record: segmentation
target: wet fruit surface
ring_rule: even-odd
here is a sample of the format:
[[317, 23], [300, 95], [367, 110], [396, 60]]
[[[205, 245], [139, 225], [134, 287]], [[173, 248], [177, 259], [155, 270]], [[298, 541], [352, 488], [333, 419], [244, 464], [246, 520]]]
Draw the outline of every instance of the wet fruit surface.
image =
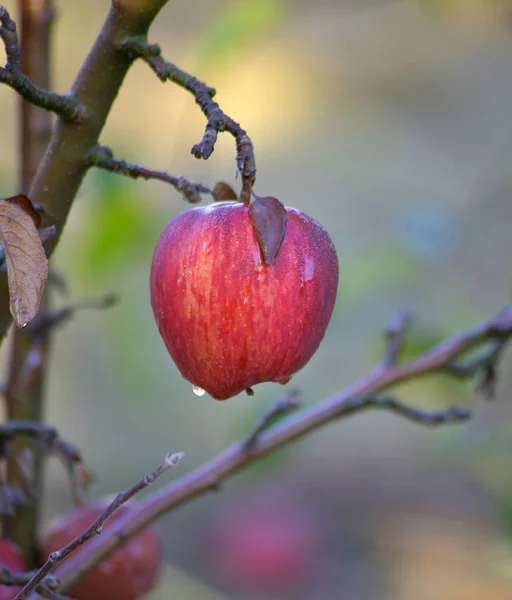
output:
[[270, 381], [285, 383], [310, 360], [323, 338], [335, 304], [338, 282], [338, 263], [335, 249], [326, 231], [314, 220], [296, 209], [286, 207], [288, 219], [284, 240], [275, 261], [269, 265], [264, 263], [247, 205], [235, 202], [221, 202], [185, 211], [171, 221], [160, 237], [154, 253], [150, 279], [151, 302], [158, 328], [170, 354], [184, 378], [217, 399], [227, 399], [259, 383]]

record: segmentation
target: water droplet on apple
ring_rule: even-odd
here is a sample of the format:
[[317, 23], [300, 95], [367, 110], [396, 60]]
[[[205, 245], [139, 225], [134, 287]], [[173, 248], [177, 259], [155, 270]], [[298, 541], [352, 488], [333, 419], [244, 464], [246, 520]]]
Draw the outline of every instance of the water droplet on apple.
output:
[[195, 395], [201, 397], [199, 396], [203, 396], [205, 394], [205, 390], [197, 386], [192, 386], [192, 390]]

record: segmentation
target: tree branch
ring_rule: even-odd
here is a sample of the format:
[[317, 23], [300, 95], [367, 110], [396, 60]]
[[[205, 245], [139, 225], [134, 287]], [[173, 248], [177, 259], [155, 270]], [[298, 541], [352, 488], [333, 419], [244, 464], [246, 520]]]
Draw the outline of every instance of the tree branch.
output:
[[75, 95], [60, 95], [37, 87], [28, 76], [22, 72], [20, 61], [21, 51], [15, 22], [11, 19], [8, 11], [0, 4], [0, 37], [4, 44], [7, 57], [7, 63], [5, 68], [0, 67], [0, 82], [9, 85], [21, 96], [30, 103], [48, 111], [54, 112], [70, 122], [78, 122], [83, 111]]
[[261, 434], [279, 419], [290, 414], [299, 408], [301, 404], [301, 393], [297, 390], [292, 390], [283, 398], [272, 404], [268, 410], [263, 415], [251, 434], [249, 435], [244, 444], [244, 448], [246, 452], [250, 453], [257, 444]]
[[[24, 586], [37, 574], [37, 570], [20, 573], [14, 573], [5, 565], [0, 568], [0, 584], [8, 586]], [[59, 581], [51, 575], [49, 575], [40, 583], [37, 589], [37, 593], [48, 600], [61, 600], [65, 597], [59, 595], [57, 592], [59, 585]]]
[[[36, 566], [36, 531], [39, 515], [42, 475], [42, 459], [39, 446], [30, 439], [18, 438], [9, 445], [7, 465], [7, 481], [3, 490], [27, 489], [27, 501], [16, 506], [16, 510], [8, 511], [4, 519], [4, 531], [20, 548], [29, 567]], [[13, 333], [7, 387], [5, 395], [8, 419], [20, 421], [30, 420], [36, 422], [42, 419], [45, 384], [45, 367], [49, 349], [46, 343], [34, 345], [27, 337], [26, 331], [15, 327]], [[50, 37], [54, 11], [52, 0], [18, 0], [21, 22], [21, 37], [23, 49], [20, 61], [8, 57], [7, 67], [18, 77], [25, 77], [26, 82], [44, 88], [50, 88]], [[21, 140], [19, 168], [20, 189], [28, 192], [51, 136], [51, 114], [20, 97], [20, 123], [19, 136]], [[5, 46], [14, 49], [15, 58], [20, 50], [17, 38], [16, 27], [13, 23], [8, 25], [12, 35], [9, 41], [4, 40]], [[44, 311], [50, 302], [47, 289], [41, 298], [40, 311]], [[22, 461], [27, 452], [32, 456], [32, 461]], [[52, 226], [44, 231], [50, 233]]]
[[218, 488], [219, 483], [258, 459], [326, 424], [371, 408], [385, 409], [420, 424], [429, 426], [462, 421], [469, 417], [469, 412], [463, 409], [453, 408], [437, 413], [426, 413], [406, 406], [387, 396], [378, 398], [382, 392], [393, 386], [434, 373], [446, 372], [446, 367], [475, 348], [492, 346], [498, 340], [504, 345], [512, 336], [512, 306], [508, 306], [494, 317], [441, 343], [417, 358], [405, 363], [386, 366], [379, 365], [368, 374], [331, 397], [282, 420], [271, 428], [258, 433], [256, 442], [247, 453], [247, 439], [234, 443], [215, 458], [160, 490], [148, 496], [138, 503], [131, 514], [120, 518], [103, 538], [95, 540], [84, 550], [79, 551], [57, 570], [55, 574], [60, 580], [64, 591], [93, 568], [113, 553], [119, 546], [161, 515], [210, 490]]
[[140, 177], [146, 180], [151, 179], [160, 180], [173, 186], [177, 191], [181, 193], [186, 201], [192, 203], [197, 203], [201, 201], [201, 194], [208, 194], [213, 196], [213, 191], [207, 187], [201, 184], [191, 182], [181, 176], [173, 176], [165, 172], [152, 170], [126, 161], [114, 158], [112, 150], [106, 146], [96, 145], [89, 154], [89, 166], [96, 167], [115, 173], [136, 179]]
[[[15, 586], [25, 585], [37, 574], [37, 570], [21, 573], [13, 573], [7, 566], [3, 565], [0, 569], [0, 585]], [[49, 575], [43, 580], [42, 585], [48, 584], [52, 589], [57, 589], [59, 582], [55, 577]]]
[[[135, 37], [145, 38], [151, 24], [168, 0], [115, 0], [111, 5], [105, 23], [74, 82], [70, 94], [82, 108], [78, 122], [73, 124], [65, 115], [59, 115], [53, 131], [51, 140], [28, 195], [35, 206], [42, 206], [45, 212], [42, 219], [44, 227], [55, 226], [57, 233], [46, 245], [47, 256], [51, 255], [58, 242], [74, 199], [89, 168], [88, 159], [90, 150], [96, 145], [112, 105], [134, 60], [118, 49], [120, 40]], [[11, 321], [7, 277], [0, 273], [0, 339], [4, 336]], [[1, 17], [6, 18], [4, 8]]]
[[40, 311], [32, 321], [25, 327], [26, 335], [33, 341], [39, 342], [47, 340], [50, 335], [57, 329], [65, 324], [74, 316], [76, 312], [86, 309], [99, 310], [105, 310], [113, 307], [118, 303], [119, 297], [113, 293], [108, 293], [98, 298], [86, 300], [54, 310]]
[[398, 360], [403, 349], [406, 335], [411, 322], [411, 316], [407, 311], [401, 310], [396, 311], [396, 312], [386, 328], [384, 332], [384, 336], [386, 344], [386, 350], [383, 358], [382, 365], [384, 367], [389, 367], [395, 364]]
[[168, 80], [182, 87], [193, 94], [203, 113], [207, 118], [207, 123], [204, 135], [201, 141], [193, 146], [191, 153], [197, 158], [208, 159], [213, 152], [219, 132], [227, 131], [235, 138], [237, 151], [236, 161], [237, 169], [242, 177], [242, 190], [240, 199], [245, 202], [249, 202], [256, 175], [256, 166], [252, 141], [245, 130], [222, 110], [218, 104], [213, 99], [216, 93], [215, 89], [205, 84], [162, 57], [160, 47], [156, 44], [149, 44], [146, 39], [138, 37], [125, 39], [119, 47], [130, 56], [143, 59], [163, 82]]
[[46, 562], [24, 587], [15, 598], [15, 600], [22, 600], [37, 589], [53, 570], [73, 552], [94, 537], [102, 534], [102, 527], [105, 523], [120, 507], [145, 488], [152, 484], [157, 478], [170, 469], [176, 467], [184, 456], [182, 452], [169, 453], [161, 464], [154, 470], [146, 475], [134, 485], [127, 490], [118, 494], [115, 498], [103, 512], [86, 530], [61, 549], [51, 553]]
[[[0, 513], [13, 517], [28, 504], [27, 494], [36, 503], [40, 498], [39, 493], [31, 477], [32, 471], [27, 471], [25, 462], [21, 453], [17, 452], [12, 452], [11, 445], [20, 438], [29, 438], [36, 441], [38, 445], [32, 445], [33, 451], [37, 450], [40, 460], [43, 452], [51, 452], [60, 458], [68, 472], [70, 481], [72, 498], [76, 504], [82, 503], [85, 489], [90, 479], [90, 475], [83, 462], [80, 451], [72, 444], [61, 438], [55, 428], [38, 422], [10, 421], [0, 425], [0, 443], [10, 461], [9, 465], [16, 465], [17, 479], [13, 482], [10, 478], [8, 484], [1, 482]], [[22, 446], [17, 444], [16, 450]]]

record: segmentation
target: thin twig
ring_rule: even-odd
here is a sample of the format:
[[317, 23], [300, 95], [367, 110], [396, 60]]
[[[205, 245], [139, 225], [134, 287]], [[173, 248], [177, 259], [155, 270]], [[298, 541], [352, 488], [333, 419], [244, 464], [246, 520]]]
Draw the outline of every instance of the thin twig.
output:
[[454, 361], [445, 367], [445, 372], [461, 380], [469, 379], [474, 377], [480, 375], [480, 379], [477, 383], [477, 391], [481, 393], [486, 399], [492, 399], [495, 395], [495, 387], [497, 378], [496, 367], [499, 357], [505, 346], [507, 338], [498, 338], [491, 343], [485, 350], [473, 358], [462, 361]]
[[0, 439], [5, 440], [9, 440], [16, 436], [27, 436], [36, 438], [51, 447], [58, 435], [57, 431], [55, 428], [42, 423], [17, 421], [12, 421], [6, 423], [0, 424]]
[[386, 349], [382, 363], [383, 368], [388, 368], [396, 363], [403, 349], [406, 334], [411, 322], [411, 316], [406, 310], [398, 310], [393, 316], [385, 330], [384, 335], [386, 343]]
[[68, 465], [78, 463], [83, 464], [82, 455], [75, 445], [62, 439], [55, 428], [40, 422], [11, 421], [6, 423], [0, 424], [0, 440], [3, 442], [9, 441], [16, 437], [24, 436], [34, 438], [38, 440], [45, 445], [47, 451], [53, 452], [57, 455]]
[[191, 182], [181, 176], [173, 176], [165, 172], [152, 170], [136, 164], [130, 163], [124, 160], [114, 158], [112, 150], [106, 146], [97, 145], [91, 150], [88, 160], [88, 165], [92, 167], [97, 167], [118, 174], [131, 177], [135, 179], [139, 178], [160, 180], [173, 186], [176, 190], [182, 194], [185, 200], [191, 203], [197, 203], [201, 201], [201, 194], [208, 194], [213, 196], [213, 190], [201, 184]]
[[[85, 489], [90, 482], [91, 476], [83, 461], [81, 453], [75, 445], [61, 438], [55, 428], [39, 422], [12, 421], [0, 425], [0, 439], [4, 445], [14, 438], [27, 437], [36, 439], [44, 445], [47, 452], [51, 452], [60, 458], [69, 474], [72, 498], [75, 504], [83, 504]], [[18, 485], [1, 483], [1, 490], [0, 513], [12, 515], [15, 511], [10, 508], [27, 505], [27, 498]], [[18, 483], [23, 483], [27, 493], [32, 497], [30, 480], [21, 477], [24, 471], [22, 467], [23, 461], [23, 454], [16, 454], [19, 474]], [[8, 445], [3, 447], [8, 449]]]
[[471, 416], [471, 411], [466, 409], [453, 406], [441, 411], [429, 412], [423, 411], [404, 404], [389, 395], [382, 396], [365, 396], [361, 398], [356, 398], [346, 403], [343, 412], [339, 417], [345, 417], [363, 410], [371, 408], [383, 409], [391, 411], [417, 424], [428, 426], [434, 426], [452, 423], [458, 423], [468, 420]]
[[30, 580], [18, 594], [14, 600], [22, 600], [38, 588], [38, 587], [58, 564], [65, 560], [69, 555], [92, 538], [101, 535], [103, 525], [120, 507], [145, 488], [152, 484], [156, 479], [169, 469], [177, 467], [184, 455], [181, 451], [176, 453], [169, 453], [158, 467], [151, 472], [147, 474], [135, 484], [124, 492], [118, 494], [100, 516], [96, 518], [92, 524], [78, 536], [61, 549], [51, 553], [45, 563]]
[[37, 341], [44, 340], [58, 328], [62, 326], [70, 320], [77, 312], [85, 309], [102, 310], [108, 309], [116, 305], [119, 301], [119, 297], [114, 293], [108, 293], [97, 299], [84, 300], [73, 305], [63, 307], [55, 310], [39, 312], [33, 320], [26, 326], [24, 330], [30, 339]]
[[[6, 565], [0, 566], [0, 584], [7, 586], [24, 586], [37, 574], [37, 570], [30, 571], [22, 573], [13, 573]], [[57, 591], [60, 581], [51, 575], [48, 575], [37, 588], [37, 593], [48, 600], [61, 600], [66, 597], [59, 595]]]
[[[6, 565], [0, 566], [0, 584], [8, 586], [21, 586], [25, 585], [37, 574], [38, 570], [35, 570], [22, 573], [12, 572]], [[57, 589], [59, 583], [58, 579], [51, 575], [49, 575], [42, 581], [41, 585], [48, 585], [53, 589]]]
[[47, 450], [53, 452], [57, 455], [67, 464], [83, 463], [82, 456], [77, 447], [73, 444], [62, 439], [59, 435], [57, 429], [53, 427], [40, 422], [11, 421], [6, 423], [0, 424], [0, 439], [3, 442], [11, 440], [15, 437], [24, 436], [35, 438], [44, 444]]
[[16, 23], [11, 19], [8, 11], [2, 6], [0, 6], [0, 37], [4, 44], [7, 60], [6, 68], [12, 70], [20, 69], [21, 50], [18, 39]]
[[243, 445], [245, 451], [249, 453], [254, 449], [262, 432], [272, 425], [278, 418], [286, 415], [300, 408], [301, 400], [301, 393], [297, 390], [293, 390], [283, 398], [273, 403], [267, 411], [263, 415], [251, 434], [247, 438]]
[[193, 94], [197, 103], [208, 120], [202, 140], [191, 148], [191, 153], [197, 158], [208, 159], [213, 152], [219, 132], [227, 131], [235, 138], [237, 152], [236, 159], [237, 171], [241, 174], [242, 180], [241, 200], [249, 202], [256, 175], [256, 166], [252, 141], [245, 130], [222, 110], [217, 102], [212, 99], [217, 91], [163, 58], [160, 47], [156, 44], [149, 44], [145, 38], [136, 37], [124, 41], [118, 48], [131, 56], [143, 59], [163, 82], [168, 80], [182, 87]]
[[59, 115], [63, 118], [72, 123], [78, 123], [81, 119], [83, 110], [75, 96], [70, 94], [66, 95], [62, 95], [38, 88], [20, 71], [14, 70], [10, 70], [0, 67], [0, 82], [6, 84], [12, 88], [27, 101], [39, 107]]
[[0, 82], [8, 85], [17, 91], [19, 95], [32, 104], [57, 114], [71, 122], [78, 122], [83, 113], [83, 109], [74, 95], [60, 95], [37, 87], [21, 70], [20, 61], [21, 51], [15, 22], [11, 19], [9, 13], [5, 7], [0, 5], [0, 37], [3, 41], [7, 57], [7, 63], [4, 69], [0, 67]]
[[379, 398], [382, 392], [393, 386], [434, 373], [444, 372], [446, 367], [473, 349], [490, 346], [498, 339], [504, 344], [512, 338], [512, 306], [508, 306], [492, 318], [468, 330], [446, 340], [413, 360], [383, 368], [379, 365], [368, 374], [336, 394], [281, 421], [258, 435], [258, 442], [249, 454], [245, 450], [243, 441], [234, 443], [215, 458], [174, 482], [151, 494], [139, 502], [131, 514], [122, 517], [114, 523], [106, 536], [91, 542], [87, 549], [79, 551], [56, 571], [64, 591], [109, 556], [120, 546], [155, 519], [190, 500], [214, 489], [230, 476], [256, 460], [329, 423], [371, 408], [385, 409], [420, 424], [430, 425], [462, 421], [470, 416], [464, 409], [453, 408], [437, 413], [426, 413], [406, 406], [389, 397]]

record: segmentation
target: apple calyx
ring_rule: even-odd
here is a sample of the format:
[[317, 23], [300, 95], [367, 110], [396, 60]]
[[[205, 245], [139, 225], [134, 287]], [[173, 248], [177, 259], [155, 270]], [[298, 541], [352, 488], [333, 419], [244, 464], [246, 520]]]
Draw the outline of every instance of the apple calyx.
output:
[[269, 265], [273, 263], [276, 259], [284, 239], [288, 220], [288, 216], [285, 207], [277, 198], [271, 197], [261, 197], [255, 196], [249, 205], [249, 213], [256, 233], [257, 239], [263, 258], [265, 264]]

